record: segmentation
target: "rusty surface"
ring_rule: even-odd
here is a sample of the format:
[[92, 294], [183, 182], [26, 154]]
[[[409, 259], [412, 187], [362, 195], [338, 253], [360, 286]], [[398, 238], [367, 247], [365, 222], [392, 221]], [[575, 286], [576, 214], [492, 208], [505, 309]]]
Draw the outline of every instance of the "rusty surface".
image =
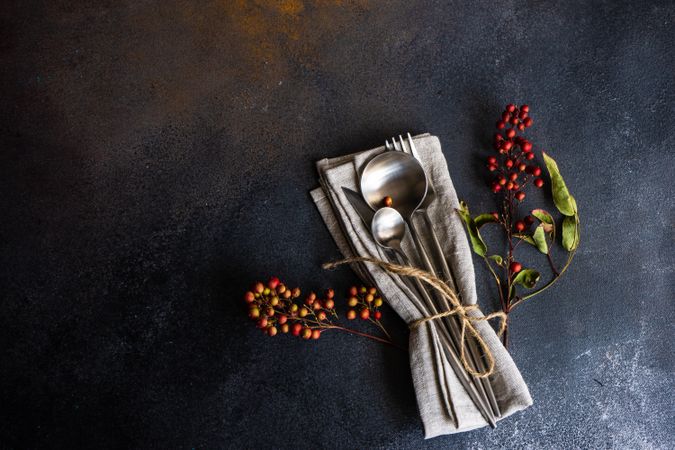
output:
[[[565, 2], [453, 2], [286, 0], [36, 2], [3, 2], [0, 35], [2, 99], [0, 177], [0, 446], [12, 448], [70, 447], [103, 448], [439, 447], [470, 448], [673, 447], [672, 390], [673, 197], [672, 176], [674, 42], [672, 2]], [[382, 144], [385, 138], [405, 131], [434, 133], [440, 137], [458, 193], [477, 210], [493, 210], [482, 161], [489, 146], [495, 116], [506, 102], [529, 102], [535, 122], [531, 139], [555, 155], [580, 205], [586, 237], [567, 280], [513, 317], [513, 354], [536, 401], [532, 408], [505, 421], [495, 431], [481, 430], [424, 442], [405, 355], [335, 333], [309, 345], [283, 336], [267, 340], [245, 320], [239, 295], [250, 281], [276, 274], [307, 289], [345, 288], [356, 281], [348, 271], [324, 273], [318, 265], [339, 255], [306, 193], [315, 186], [314, 160]], [[488, 309], [493, 293], [478, 270], [481, 297]], [[405, 340], [405, 326], [389, 312], [389, 324]]]

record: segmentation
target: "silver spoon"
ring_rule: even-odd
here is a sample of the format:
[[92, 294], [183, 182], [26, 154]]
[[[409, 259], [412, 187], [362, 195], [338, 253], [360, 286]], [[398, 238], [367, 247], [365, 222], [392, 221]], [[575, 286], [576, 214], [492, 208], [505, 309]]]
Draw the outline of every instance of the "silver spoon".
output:
[[[374, 214], [371, 225], [371, 232], [376, 243], [384, 248], [392, 250], [397, 254], [404, 265], [409, 265], [408, 259], [401, 246], [406, 233], [406, 222], [403, 217], [396, 209], [385, 207], [380, 209]], [[444, 327], [438, 327], [446, 343], [444, 347], [446, 357], [453, 368], [460, 382], [474, 403], [490, 425], [494, 428], [496, 423], [489, 406], [484, 402], [458, 357], [457, 346], [453, 343]], [[425, 301], [426, 306], [416, 302], [416, 306], [422, 315], [436, 314], [437, 312], [428, 293], [417, 278], [413, 278], [418, 292]], [[450, 351], [449, 345], [456, 350]]]

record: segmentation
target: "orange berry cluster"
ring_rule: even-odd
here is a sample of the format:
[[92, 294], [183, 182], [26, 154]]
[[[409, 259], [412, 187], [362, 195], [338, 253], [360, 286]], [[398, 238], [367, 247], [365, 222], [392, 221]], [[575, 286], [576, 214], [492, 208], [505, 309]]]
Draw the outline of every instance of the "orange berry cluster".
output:
[[298, 299], [302, 293], [298, 287], [290, 289], [276, 277], [272, 277], [266, 285], [261, 282], [254, 283], [251, 290], [244, 293], [244, 299], [248, 306], [248, 314], [261, 330], [270, 336], [275, 336], [278, 332], [291, 334], [307, 339], [319, 339], [322, 331], [332, 325], [329, 317], [337, 317], [334, 307], [334, 291], [330, 289], [326, 290], [324, 298], [319, 299], [315, 293], [310, 292], [301, 304]]
[[382, 315], [379, 309], [382, 305], [383, 301], [374, 287], [367, 288], [364, 286], [357, 288], [356, 286], [352, 286], [349, 292], [349, 296], [347, 303], [350, 308], [347, 312], [347, 318], [351, 320], [355, 319], [357, 316], [364, 320], [370, 319], [378, 322]]

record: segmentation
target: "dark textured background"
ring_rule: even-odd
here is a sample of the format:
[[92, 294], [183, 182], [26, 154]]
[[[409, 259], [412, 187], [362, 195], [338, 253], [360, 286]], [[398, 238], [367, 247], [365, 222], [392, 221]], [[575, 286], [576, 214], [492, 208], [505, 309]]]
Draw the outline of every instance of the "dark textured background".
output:
[[[3, 2], [0, 35], [2, 70], [0, 189], [0, 447], [266, 448], [270, 447], [521, 448], [670, 448], [674, 447], [673, 262], [675, 102], [675, 5], [671, 2], [502, 2], [222, 1]], [[341, 291], [357, 280], [347, 269], [325, 273], [319, 263], [339, 256], [307, 193], [315, 184], [314, 160], [379, 145], [395, 132], [428, 132], [439, 135], [458, 192], [477, 211], [494, 209], [481, 160], [487, 153], [495, 119], [507, 102], [530, 103], [535, 124], [529, 133], [536, 147], [554, 154], [579, 205], [583, 221], [582, 244], [574, 264], [559, 285], [517, 311], [512, 318], [512, 354], [530, 388], [535, 404], [492, 429], [424, 441], [405, 355], [348, 335], [328, 334], [310, 344], [287, 336], [264, 338], [245, 318], [240, 295], [251, 281], [276, 274], [309, 290], [332, 286]], [[495, 297], [483, 268], [477, 270], [484, 307]], [[388, 311], [389, 324], [403, 340], [406, 327]]]

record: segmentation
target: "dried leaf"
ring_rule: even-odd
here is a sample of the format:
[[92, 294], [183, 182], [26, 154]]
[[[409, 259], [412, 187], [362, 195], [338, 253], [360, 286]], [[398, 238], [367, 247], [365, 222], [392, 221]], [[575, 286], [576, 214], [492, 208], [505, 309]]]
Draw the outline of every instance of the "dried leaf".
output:
[[576, 213], [576, 203], [571, 196], [559, 171], [557, 164], [554, 159], [549, 156], [544, 151], [543, 155], [551, 180], [552, 194], [555, 205], [562, 214], [566, 216], [574, 216]]
[[544, 228], [544, 224], [542, 223], [536, 228], [534, 233], [532, 237], [536, 247], [541, 253], [546, 254], [548, 253], [548, 245], [546, 240], [546, 236]]
[[532, 210], [531, 214], [541, 221], [541, 222], [549, 224], [553, 224], [554, 220], [551, 214], [546, 211], [542, 209], [535, 209], [533, 210]]
[[536, 244], [533, 238], [530, 236], [526, 234], [514, 234], [513, 237], [520, 239], [534, 246], [536, 246]]
[[474, 220], [475, 223], [477, 228], [480, 229], [484, 224], [489, 223], [493, 223], [497, 222], [497, 221], [492, 214], [486, 214], [481, 214], [475, 217]]
[[467, 229], [469, 235], [473, 250], [477, 254], [483, 257], [487, 254], [487, 247], [484, 241], [482, 240], [475, 222], [471, 217], [468, 207], [464, 201], [460, 202], [460, 208], [456, 210], [459, 214]]
[[503, 264], [503, 258], [499, 255], [492, 255], [488, 258], [494, 261], [500, 266], [504, 265]]
[[534, 288], [540, 277], [540, 273], [534, 270], [530, 269], [523, 269], [516, 275], [513, 281], [513, 284], [520, 284], [526, 288], [530, 289]]
[[578, 247], [580, 239], [578, 215], [572, 216], [574, 217], [567, 216], [563, 219], [562, 226], [562, 244], [564, 248], [568, 251], [573, 251]]

